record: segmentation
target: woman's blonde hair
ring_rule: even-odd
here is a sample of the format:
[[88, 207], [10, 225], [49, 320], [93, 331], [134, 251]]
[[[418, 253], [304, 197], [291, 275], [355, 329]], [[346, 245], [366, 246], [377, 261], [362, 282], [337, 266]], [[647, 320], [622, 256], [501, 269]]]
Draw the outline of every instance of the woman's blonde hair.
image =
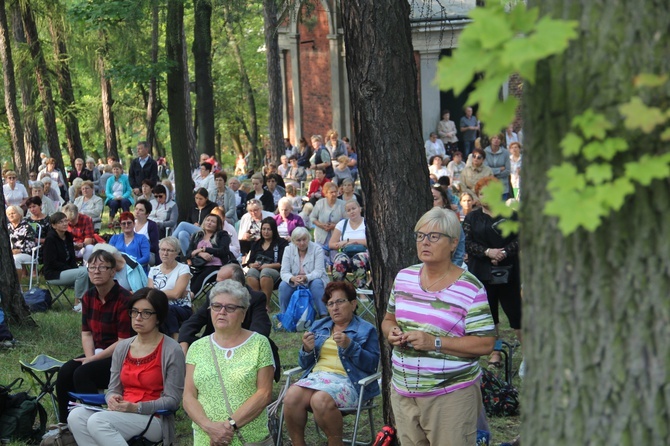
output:
[[452, 210], [436, 207], [434, 207], [427, 212], [419, 219], [414, 228], [415, 232], [419, 231], [423, 226], [427, 226], [435, 228], [438, 231], [445, 234], [451, 238], [456, 240], [460, 239], [462, 228], [458, 217]]

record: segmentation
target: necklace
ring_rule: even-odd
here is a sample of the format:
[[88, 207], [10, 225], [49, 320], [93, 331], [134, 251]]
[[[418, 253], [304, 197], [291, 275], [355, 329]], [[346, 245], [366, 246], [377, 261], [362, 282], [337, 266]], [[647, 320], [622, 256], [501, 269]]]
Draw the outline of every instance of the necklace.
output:
[[[429, 292], [429, 289], [433, 286], [438, 283], [446, 277], [449, 272], [449, 269], [447, 269], [447, 271], [438, 279], [436, 281], [425, 287], [423, 285], [421, 282], [422, 282], [422, 278], [420, 276], [420, 285], [423, 291]], [[423, 274], [423, 269], [422, 272]]]

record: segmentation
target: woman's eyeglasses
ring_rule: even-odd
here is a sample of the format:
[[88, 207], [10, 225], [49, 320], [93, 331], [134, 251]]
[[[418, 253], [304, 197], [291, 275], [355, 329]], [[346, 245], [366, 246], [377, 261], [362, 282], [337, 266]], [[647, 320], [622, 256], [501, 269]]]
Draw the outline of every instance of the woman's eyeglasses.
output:
[[337, 299], [339, 300], [327, 302], [326, 305], [329, 309], [330, 308], [337, 306], [338, 307], [344, 304], [344, 303], [351, 302], [347, 299]]
[[133, 319], [137, 318], [138, 315], [141, 315], [141, 318], [144, 320], [151, 318], [151, 316], [157, 314], [157, 312], [148, 310], [144, 310], [140, 311], [136, 309], [129, 309], [128, 312], [129, 316]]
[[99, 266], [88, 266], [87, 269], [90, 272], [94, 272], [98, 271], [101, 272], [105, 272], [113, 268], [110, 266], [101, 265]]
[[159, 248], [159, 252], [169, 253], [173, 253], [177, 252], [176, 250], [172, 249], [163, 248]]
[[483, 156], [479, 155], [473, 155], [472, 158], [475, 159], [484, 159]]
[[123, 221], [120, 223], [123, 227], [124, 226], [134, 225], [134, 222], [132, 221]]
[[240, 309], [244, 309], [247, 307], [232, 304], [222, 305], [224, 304], [215, 303], [210, 305], [209, 309], [215, 313], [217, 313], [221, 312], [224, 308], [226, 313], [233, 313], [237, 310]]
[[421, 242], [427, 238], [429, 242], [434, 243], [438, 242], [442, 237], [452, 238], [448, 235], [443, 233], [435, 232], [425, 233], [416, 231], [414, 235], [416, 242]]

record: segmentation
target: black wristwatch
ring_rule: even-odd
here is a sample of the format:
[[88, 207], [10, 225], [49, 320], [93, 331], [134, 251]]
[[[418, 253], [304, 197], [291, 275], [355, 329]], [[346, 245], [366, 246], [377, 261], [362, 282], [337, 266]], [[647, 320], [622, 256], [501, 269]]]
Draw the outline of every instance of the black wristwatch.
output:
[[230, 417], [229, 416], [228, 421], [230, 425], [233, 429], [235, 432], [238, 428], [236, 422]]

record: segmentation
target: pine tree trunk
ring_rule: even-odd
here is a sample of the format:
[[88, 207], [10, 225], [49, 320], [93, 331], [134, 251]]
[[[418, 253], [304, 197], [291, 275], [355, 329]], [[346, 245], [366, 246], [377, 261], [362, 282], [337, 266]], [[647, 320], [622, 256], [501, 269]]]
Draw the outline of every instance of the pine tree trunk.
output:
[[190, 124], [184, 112], [185, 102], [185, 95], [184, 72], [187, 68], [184, 64], [183, 52], [184, 54], [183, 25], [184, 5], [182, 0], [167, 0], [166, 49], [167, 60], [172, 64], [167, 75], [168, 111], [172, 152], [174, 164], [175, 180], [177, 188], [177, 203], [179, 211], [179, 220], [185, 220], [192, 204], [191, 181], [191, 166], [188, 147], [187, 128]]
[[193, 49], [195, 73], [196, 103], [197, 149], [198, 154], [206, 153], [210, 155], [214, 155], [215, 141], [214, 108], [214, 97], [211, 62], [211, 48], [212, 44], [211, 31], [211, 23], [212, 7], [211, 0], [194, 0], [194, 16], [195, 20]]
[[57, 128], [56, 121], [55, 107], [52, 93], [51, 84], [46, 63], [40, 42], [34, 15], [30, 5], [30, 2], [26, 1], [21, 11], [24, 30], [34, 66], [41, 101], [42, 111], [45, 128], [46, 139], [50, 155], [55, 161], [57, 169], [65, 172]]
[[[155, 128], [158, 115], [161, 110], [157, 95], [157, 81], [156, 76], [152, 75], [150, 79], [150, 83], [149, 88], [146, 106], [146, 141], [148, 144], [152, 154], [155, 143]], [[158, 63], [159, 43], [159, 6], [157, 0], [153, 0], [152, 5], [152, 38], [151, 61], [154, 66]], [[159, 157], [161, 152], [157, 151]]]
[[56, 60], [56, 72], [59, 92], [60, 94], [60, 113], [64, 124], [69, 155], [72, 167], [74, 164], [74, 160], [78, 158], [84, 159], [85, 157], [82, 144], [76, 110], [77, 106], [75, 100], [69, 65], [69, 57], [61, 24], [55, 21], [62, 19], [58, 17], [49, 19], [49, 27], [52, 39], [52, 43]]
[[[40, 152], [40, 140], [39, 129], [35, 112], [36, 108], [35, 104], [38, 98], [37, 94], [34, 88], [33, 76], [34, 72], [26, 61], [27, 57], [19, 57], [15, 65], [18, 76], [17, 81], [19, 85], [22, 108], [22, 115], [24, 139], [24, 147], [27, 172], [37, 172], [40, 162], [39, 154]], [[18, 3], [14, 2], [11, 6], [11, 16], [14, 41], [19, 44], [27, 44], [26, 40], [20, 11]], [[20, 47], [28, 45], [18, 45], [19, 55], [23, 51]], [[27, 179], [20, 179], [26, 184]]]
[[249, 79], [239, 45], [236, 38], [234, 29], [230, 14], [230, 5], [223, 5], [225, 27], [230, 44], [233, 50], [233, 55], [237, 63], [238, 67], [243, 94], [247, 102], [249, 117], [249, 124], [247, 125], [244, 119], [238, 116], [237, 120], [243, 128], [245, 135], [251, 146], [251, 158], [250, 156], [251, 165], [255, 168], [259, 166], [262, 159], [259, 146], [257, 116], [254, 92]]
[[0, 0], [0, 59], [2, 60], [4, 91], [4, 99], [12, 146], [14, 163], [19, 179], [24, 183], [28, 178], [28, 172], [26, 168], [25, 152], [24, 147], [24, 137], [20, 114], [18, 109], [16, 95], [16, 84], [14, 74], [14, 66], [11, 45], [9, 37], [9, 29], [4, 0]]
[[[359, 165], [361, 181], [366, 200], [365, 212], [378, 326], [380, 326], [395, 276], [399, 270], [417, 262], [416, 247], [412, 234], [415, 223], [432, 205], [428, 184], [428, 171], [422, 147], [420, 116], [417, 92], [417, 74], [411, 41], [408, 2], [395, 0], [341, 0], [341, 6], [354, 131], [359, 152]], [[392, 419], [389, 397], [391, 370], [390, 350], [387, 341], [381, 340], [382, 356], [384, 415], [386, 423]]]
[[273, 162], [277, 165], [279, 165], [281, 155], [284, 153], [283, 132], [282, 81], [280, 63], [280, 57], [277, 28], [277, 5], [275, 0], [263, 0], [264, 27], [267, 65], [268, 77], [268, 89], [269, 97], [268, 110], [269, 144], [271, 151]]
[[108, 47], [107, 38], [104, 31], [100, 31], [101, 45], [97, 53], [97, 67], [100, 78], [102, 111], [103, 121], [103, 126], [105, 134], [105, 148], [108, 157], [113, 157], [120, 161], [118, 150], [117, 135], [114, 113], [112, 109], [114, 102], [112, 92], [112, 87], [110, 79], [106, 75], [106, 56], [108, 52]]
[[183, 89], [184, 93], [183, 110], [186, 120], [186, 129], [187, 147], [190, 165], [191, 169], [194, 169], [199, 163], [199, 156], [196, 152], [196, 139], [191, 100], [191, 84], [189, 79], [188, 62], [188, 53], [187, 49], [185, 31], [182, 23], [182, 41], [181, 45], [182, 51], [182, 63], [184, 68], [182, 71], [184, 87]]
[[[522, 443], [530, 445], [656, 445], [669, 443], [670, 395], [668, 390], [670, 355], [670, 313], [668, 259], [670, 251], [670, 180], [655, 181], [649, 186], [637, 186], [634, 195], [627, 197], [623, 209], [604, 219], [595, 232], [580, 230], [566, 238], [558, 232], [556, 220], [542, 213], [547, 199], [547, 170], [561, 162], [560, 141], [569, 129], [572, 118], [588, 109], [615, 117], [615, 107], [639, 93], [632, 88], [632, 78], [641, 73], [670, 73], [670, 16], [667, 3], [636, 1], [626, 2], [604, 1], [544, 0], [541, 4], [541, 14], [579, 21], [579, 38], [565, 54], [539, 65], [536, 86], [524, 86], [524, 150], [521, 236], [524, 291], [524, 354], [527, 366], [522, 395]], [[626, 131], [621, 123], [615, 123], [618, 136], [626, 137], [632, 147], [631, 152], [613, 158], [614, 173], [620, 174], [623, 164], [646, 154], [667, 153], [667, 142], [662, 143], [657, 136]], [[642, 99], [668, 110], [670, 88], [642, 92]]]

